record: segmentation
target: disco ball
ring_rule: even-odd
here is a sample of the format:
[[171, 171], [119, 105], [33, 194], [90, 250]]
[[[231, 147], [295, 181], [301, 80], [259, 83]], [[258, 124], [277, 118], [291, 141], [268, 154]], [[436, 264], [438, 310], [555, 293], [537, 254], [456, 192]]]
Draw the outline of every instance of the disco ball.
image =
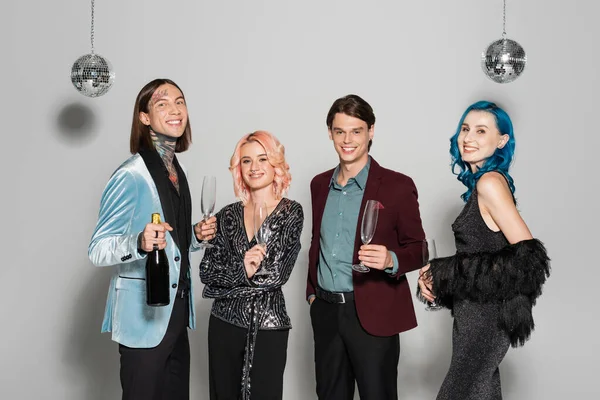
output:
[[527, 59], [525, 51], [516, 41], [504, 38], [492, 42], [482, 54], [482, 68], [486, 75], [492, 80], [497, 83], [509, 83], [517, 79], [523, 72], [525, 68]]
[[104, 95], [111, 87], [115, 78], [115, 74], [109, 61], [97, 54], [92, 53], [84, 55], [77, 59], [73, 65], [71, 71], [71, 80], [75, 88], [82, 94], [89, 97], [98, 97]]

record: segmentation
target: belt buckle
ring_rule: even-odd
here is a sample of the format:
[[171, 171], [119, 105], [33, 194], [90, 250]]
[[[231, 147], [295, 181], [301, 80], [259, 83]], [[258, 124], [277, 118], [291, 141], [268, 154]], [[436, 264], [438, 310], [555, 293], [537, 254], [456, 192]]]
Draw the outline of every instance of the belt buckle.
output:
[[345, 296], [344, 293], [338, 293], [341, 298], [342, 302], [341, 300], [340, 304], [345, 304], [346, 302]]

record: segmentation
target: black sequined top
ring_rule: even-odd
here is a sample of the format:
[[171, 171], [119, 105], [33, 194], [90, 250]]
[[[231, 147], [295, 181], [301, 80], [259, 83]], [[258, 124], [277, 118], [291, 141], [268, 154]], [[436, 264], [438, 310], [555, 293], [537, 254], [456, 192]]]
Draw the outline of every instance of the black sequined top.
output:
[[284, 297], [281, 287], [289, 279], [301, 247], [300, 238], [303, 226], [303, 207], [297, 202], [284, 197], [263, 223], [270, 225], [272, 233], [267, 242], [267, 255], [260, 266], [271, 273], [267, 275], [254, 276], [248, 280], [243, 262], [245, 253], [256, 244], [256, 238], [248, 241], [244, 224], [244, 208], [241, 202], [236, 202], [225, 207], [217, 213], [218, 234], [211, 242], [215, 247], [207, 249], [200, 265], [200, 278], [205, 285], [202, 297], [215, 299], [212, 308], [212, 315], [236, 326], [247, 328], [255, 324], [258, 329], [284, 329], [291, 328], [291, 322], [286, 310]]
[[460, 253], [494, 252], [498, 251], [508, 245], [509, 243], [501, 231], [496, 232], [491, 230], [484, 221], [479, 208], [477, 189], [475, 187], [463, 209], [452, 225], [455, 238], [456, 251]]

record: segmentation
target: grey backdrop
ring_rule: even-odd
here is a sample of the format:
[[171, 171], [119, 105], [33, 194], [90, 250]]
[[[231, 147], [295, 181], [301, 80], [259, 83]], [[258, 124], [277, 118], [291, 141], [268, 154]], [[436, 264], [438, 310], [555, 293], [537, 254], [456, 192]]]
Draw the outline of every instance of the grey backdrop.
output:
[[[181, 85], [187, 96], [194, 136], [194, 146], [179, 157], [189, 170], [195, 221], [201, 217], [199, 204], [202, 175], [215, 174], [218, 180], [218, 208], [234, 200], [228, 162], [235, 143], [245, 133], [262, 128], [274, 132], [285, 145], [294, 180], [288, 196], [301, 202], [307, 215], [297, 267], [284, 290], [294, 327], [291, 332], [285, 378], [285, 399], [315, 399], [312, 332], [304, 296], [311, 207], [308, 186], [312, 176], [335, 165], [337, 157], [327, 136], [324, 117], [334, 98], [357, 92], [372, 104], [378, 117], [372, 155], [385, 166], [411, 175], [418, 186], [424, 227], [429, 237], [437, 238], [440, 256], [454, 252], [450, 225], [462, 206], [459, 196], [464, 189], [449, 171], [448, 142], [465, 107], [481, 98], [499, 102], [513, 117], [518, 145], [514, 172], [520, 209], [532, 232], [546, 243], [553, 260], [553, 274], [535, 311], [537, 328], [531, 341], [522, 349], [510, 350], [501, 368], [505, 399], [598, 398], [597, 367], [598, 349], [597, 230], [597, 174], [592, 172], [591, 152], [598, 149], [598, 36], [598, 3], [588, 0], [509, 0], [508, 33], [526, 48], [530, 62], [523, 76], [511, 85], [498, 85], [486, 79], [479, 66], [479, 53], [502, 33], [501, 0], [356, 1], [350, 0], [159, 1], [155, 0], [97, 1], [96, 50], [112, 62], [118, 76], [113, 89], [101, 99], [86, 99], [75, 92], [68, 78], [72, 62], [89, 50], [89, 1], [77, 0], [3, 2], [0, 19], [2, 90], [2, 200], [3, 222], [0, 303], [0, 399], [117, 399], [120, 395], [117, 345], [99, 332], [111, 268], [94, 268], [87, 259], [87, 245], [96, 221], [101, 192], [113, 170], [126, 158], [133, 101], [140, 88], [154, 77], [170, 77]], [[419, 327], [402, 335], [398, 382], [401, 400], [433, 399], [450, 362], [451, 320], [447, 312], [428, 313], [417, 303]], [[193, 256], [199, 328], [190, 334], [192, 357], [192, 399], [207, 399], [207, 326], [210, 302], [202, 299], [197, 270], [200, 254]], [[409, 275], [413, 289], [417, 275]]]

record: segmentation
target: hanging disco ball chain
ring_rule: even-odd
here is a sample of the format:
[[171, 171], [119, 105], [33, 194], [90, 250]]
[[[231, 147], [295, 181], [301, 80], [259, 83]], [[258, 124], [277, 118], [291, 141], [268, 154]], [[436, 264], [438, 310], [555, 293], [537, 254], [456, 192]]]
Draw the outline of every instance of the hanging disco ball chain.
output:
[[71, 69], [71, 81], [77, 91], [83, 95], [90, 97], [98, 97], [107, 93], [112, 86], [115, 78], [115, 74], [109, 61], [103, 57], [95, 53], [94, 48], [94, 16], [95, 0], [91, 0], [91, 53], [82, 56], [76, 60]]
[[502, 38], [491, 43], [482, 54], [481, 65], [484, 72], [488, 78], [497, 83], [510, 83], [517, 79], [523, 72], [526, 66], [527, 60], [525, 51], [521, 45], [515, 41], [506, 38], [506, 0], [504, 0], [503, 11], [503, 31]]

